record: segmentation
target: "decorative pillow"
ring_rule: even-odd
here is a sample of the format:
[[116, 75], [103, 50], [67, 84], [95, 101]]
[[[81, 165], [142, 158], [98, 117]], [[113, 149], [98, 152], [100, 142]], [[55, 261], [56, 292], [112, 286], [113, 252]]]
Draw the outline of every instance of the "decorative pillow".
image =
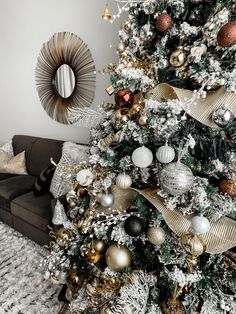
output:
[[25, 154], [25, 150], [14, 157], [11, 157], [8, 153], [3, 150], [0, 150], [0, 173], [8, 173], [22, 175], [27, 175], [26, 167]]
[[43, 169], [39, 176], [39, 177], [36, 178], [34, 186], [34, 194], [35, 196], [39, 196], [49, 191], [52, 178], [56, 168], [56, 166], [50, 163], [45, 169]]
[[2, 150], [6, 152], [12, 157], [14, 156], [13, 145], [12, 146], [12, 141], [9, 142], [5, 144], [1, 147], [0, 146], [0, 150]]
[[69, 190], [69, 188], [67, 184], [63, 179], [61, 175], [66, 167], [77, 165], [79, 162], [84, 161], [87, 159], [89, 150], [89, 146], [76, 144], [71, 142], [65, 142], [63, 145], [62, 152], [62, 156], [57, 166], [51, 182], [50, 191], [53, 195], [56, 198], [67, 193]]

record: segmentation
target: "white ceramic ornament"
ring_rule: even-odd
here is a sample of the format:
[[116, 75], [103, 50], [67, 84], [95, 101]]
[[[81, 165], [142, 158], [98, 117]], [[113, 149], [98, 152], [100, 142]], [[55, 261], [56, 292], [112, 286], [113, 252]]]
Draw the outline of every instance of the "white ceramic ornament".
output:
[[132, 154], [132, 162], [133, 162], [135, 166], [142, 168], [146, 168], [146, 167], [150, 166], [153, 160], [153, 155], [151, 150], [144, 146], [143, 146], [134, 150]]
[[132, 180], [130, 176], [124, 173], [121, 173], [117, 176], [116, 181], [116, 185], [121, 189], [128, 189], [132, 184]]
[[162, 227], [156, 226], [152, 226], [154, 227], [150, 227], [147, 232], [147, 237], [150, 242], [155, 245], [159, 245], [163, 243], [165, 240], [165, 232]]
[[166, 145], [159, 147], [156, 153], [156, 157], [159, 162], [164, 163], [169, 163], [173, 161], [175, 157], [175, 150], [171, 147], [167, 145]]
[[88, 186], [93, 182], [94, 178], [94, 176], [91, 170], [87, 169], [82, 169], [84, 170], [81, 170], [77, 173], [76, 178], [76, 179], [81, 186]]
[[114, 196], [111, 194], [103, 194], [100, 198], [99, 203], [100, 201], [100, 204], [104, 207], [111, 207], [114, 203]]
[[210, 223], [208, 219], [202, 216], [194, 216], [191, 221], [192, 227], [193, 232], [199, 234], [204, 234], [208, 232], [209, 232], [210, 227]]
[[160, 174], [160, 178], [161, 188], [170, 194], [175, 196], [180, 195], [188, 191], [189, 191], [193, 184], [194, 178], [193, 174], [190, 168], [178, 161], [179, 162], [173, 163], [171, 163], [165, 166], [162, 170]]

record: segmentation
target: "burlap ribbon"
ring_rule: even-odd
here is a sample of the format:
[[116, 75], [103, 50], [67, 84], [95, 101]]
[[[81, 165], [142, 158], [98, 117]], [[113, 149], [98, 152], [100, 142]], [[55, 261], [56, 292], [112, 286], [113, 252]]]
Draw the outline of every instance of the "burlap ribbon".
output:
[[[217, 128], [218, 126], [211, 120], [212, 113], [223, 105], [224, 105], [236, 115], [236, 93], [231, 93], [226, 91], [224, 87], [222, 87], [217, 90], [212, 92], [209, 92], [205, 98], [196, 99], [194, 102], [189, 104], [188, 108], [183, 108], [189, 115], [195, 119], [203, 124], [212, 128]], [[168, 99], [177, 99], [181, 101], [181, 102], [185, 102], [193, 97], [193, 92], [189, 90], [177, 88], [165, 83], [161, 83], [153, 89], [146, 94], [145, 98], [147, 99], [160, 100], [161, 98]]]
[[[216, 222], [211, 224], [210, 229], [208, 233], [202, 236], [205, 241], [207, 247], [206, 252], [211, 254], [222, 253], [230, 249], [236, 245], [236, 221], [233, 220], [226, 217], [222, 217]], [[171, 210], [167, 208], [164, 204], [164, 200], [157, 194], [157, 189], [149, 188], [151, 189], [139, 190], [135, 190], [159, 210], [170, 229], [176, 234], [180, 236], [190, 231], [191, 227], [191, 221], [192, 215], [184, 215], [178, 210]]]

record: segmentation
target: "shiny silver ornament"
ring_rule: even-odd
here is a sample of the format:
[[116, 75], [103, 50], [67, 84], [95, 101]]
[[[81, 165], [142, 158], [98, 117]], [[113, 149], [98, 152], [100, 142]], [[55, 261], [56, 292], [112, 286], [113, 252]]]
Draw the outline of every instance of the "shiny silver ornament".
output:
[[152, 24], [148, 23], [144, 25], [143, 25], [141, 29], [140, 30], [140, 39], [145, 42], [150, 41], [154, 38], [155, 34], [155, 28]]
[[121, 189], [128, 189], [132, 184], [132, 180], [130, 176], [124, 173], [121, 173], [117, 176], [116, 181], [116, 185]]
[[163, 243], [165, 240], [165, 232], [162, 227], [156, 226], [152, 226], [154, 227], [150, 227], [147, 232], [147, 237], [150, 242], [155, 245], [159, 245]]
[[233, 112], [228, 109], [224, 106], [219, 107], [217, 110], [213, 112], [212, 117], [213, 122], [220, 127], [224, 127], [226, 126], [233, 121], [235, 117], [234, 116]]
[[156, 157], [159, 162], [164, 163], [169, 163], [173, 161], [175, 157], [175, 150], [171, 147], [167, 145], [166, 145], [159, 147], [156, 153]]
[[100, 198], [99, 203], [100, 201], [100, 204], [104, 207], [111, 207], [114, 203], [114, 196], [111, 194], [103, 194]]
[[161, 188], [165, 191], [174, 196], [183, 194], [188, 191], [189, 191], [193, 184], [194, 178], [193, 174], [190, 168], [178, 161], [179, 162], [173, 163], [171, 163], [164, 167], [161, 172], [160, 177]]

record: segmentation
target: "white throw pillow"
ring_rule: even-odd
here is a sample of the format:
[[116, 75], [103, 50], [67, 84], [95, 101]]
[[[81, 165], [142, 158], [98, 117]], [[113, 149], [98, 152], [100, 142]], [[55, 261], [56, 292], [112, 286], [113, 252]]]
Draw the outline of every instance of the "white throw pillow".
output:
[[56, 198], [67, 193], [69, 191], [69, 187], [65, 181], [63, 179], [61, 175], [64, 171], [65, 167], [74, 166], [83, 161], [87, 160], [89, 151], [89, 146], [76, 144], [71, 142], [65, 142], [63, 145], [62, 152], [62, 156], [57, 166], [51, 182], [50, 189], [50, 191], [53, 195]]
[[12, 146], [12, 141], [9, 141], [9, 142], [5, 144], [1, 147], [0, 148], [2, 150], [6, 152], [12, 157], [14, 156], [13, 145]]

